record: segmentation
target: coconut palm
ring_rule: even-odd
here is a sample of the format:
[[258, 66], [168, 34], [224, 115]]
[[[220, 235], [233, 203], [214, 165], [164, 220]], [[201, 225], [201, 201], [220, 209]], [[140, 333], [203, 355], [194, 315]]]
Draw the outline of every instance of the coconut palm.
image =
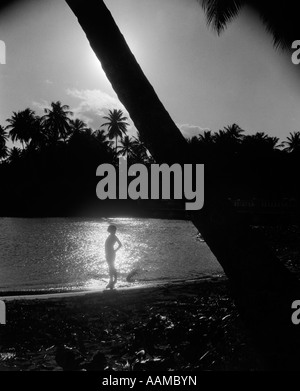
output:
[[51, 103], [51, 108], [45, 108], [44, 111], [46, 114], [42, 117], [42, 121], [44, 126], [48, 133], [48, 138], [50, 142], [55, 143], [61, 139], [65, 142], [69, 136], [71, 131], [70, 120], [69, 116], [74, 114], [69, 110], [69, 105], [64, 105], [59, 101]]
[[245, 131], [243, 129], [239, 127], [240, 126], [235, 123], [229, 126], [224, 127], [224, 130], [230, 137], [238, 142], [240, 142], [243, 138], [243, 134], [241, 134]]
[[94, 132], [94, 136], [98, 143], [99, 143], [105, 147], [105, 148], [110, 149], [112, 146], [113, 142], [109, 140], [108, 141], [108, 136], [104, 129], [98, 129]]
[[8, 139], [8, 135], [5, 129], [1, 124], [0, 127], [0, 145], [5, 145]]
[[258, 132], [253, 135], [249, 135], [245, 136], [245, 139], [250, 140], [260, 141], [264, 142], [268, 140], [269, 136], [266, 133], [262, 132]]
[[132, 138], [132, 148], [137, 159], [140, 161], [147, 163], [154, 163], [154, 160], [150, 154], [144, 142], [142, 141], [141, 136], [139, 132], [137, 132], [137, 136]]
[[287, 0], [284, 3], [280, 1], [271, 3], [265, 0], [198, 0], [202, 5], [207, 17], [208, 24], [213, 26], [213, 27], [218, 33], [218, 34], [222, 32], [229, 22], [233, 20], [238, 14], [242, 8], [246, 6], [255, 12], [262, 21], [268, 31], [272, 34], [275, 47], [279, 47], [287, 49], [291, 47], [291, 43], [299, 37], [298, 16], [297, 12], [291, 12], [297, 5], [297, 1], [293, 0]]
[[134, 150], [134, 146], [135, 146], [133, 138], [130, 138], [127, 134], [121, 141], [121, 145], [122, 146], [118, 147], [118, 155], [125, 156], [130, 160], [134, 159], [137, 157], [135, 152]]
[[6, 131], [4, 127], [0, 125], [0, 160], [1, 160], [7, 157], [8, 150], [6, 145], [7, 139], [8, 141], [8, 136]]
[[191, 145], [194, 144], [199, 144], [199, 140], [197, 136], [194, 136], [190, 137], [185, 137], [186, 142]]
[[283, 149], [286, 151], [290, 153], [293, 153], [300, 152], [300, 132], [298, 131], [299, 132], [295, 132], [291, 133], [291, 131], [288, 137], [287, 136], [287, 141], [284, 141], [283, 144], [287, 146]]
[[243, 135], [241, 134], [245, 131], [238, 126], [238, 125], [234, 124], [233, 125], [225, 127], [224, 128], [213, 135], [214, 141], [217, 143], [224, 144], [240, 144], [243, 139]]
[[255, 134], [249, 135], [245, 135], [240, 145], [239, 155], [242, 159], [248, 157], [251, 159], [255, 158], [256, 163], [258, 168], [261, 164], [265, 166], [271, 162], [274, 156], [274, 159], [280, 151], [279, 148], [283, 145], [279, 143], [279, 138], [269, 136], [263, 132], [258, 132]]
[[8, 149], [6, 145], [0, 145], [0, 160], [1, 160], [5, 159], [8, 155]]
[[198, 136], [198, 140], [202, 143], [206, 144], [210, 144], [214, 143], [215, 139], [215, 138], [211, 131], [204, 131], [203, 134], [199, 134]]
[[10, 124], [5, 128], [9, 130], [9, 134], [13, 142], [20, 141], [24, 149], [24, 144], [28, 145], [28, 144], [36, 130], [38, 120], [36, 116], [35, 117], [35, 112], [28, 108], [24, 110], [17, 112], [13, 112], [12, 117], [5, 120]]
[[86, 131], [88, 128], [87, 124], [83, 121], [77, 118], [74, 120], [70, 120], [69, 123], [70, 127], [70, 131], [72, 134], [76, 133], [80, 133]]
[[40, 149], [47, 144], [47, 139], [46, 130], [43, 125], [41, 117], [37, 116], [36, 115], [35, 120], [35, 121], [31, 129], [30, 130], [30, 142], [29, 146], [34, 149]]
[[[300, 292], [300, 284], [296, 277], [290, 273], [264, 243], [257, 233], [242, 221], [224, 197], [224, 189], [212, 180], [210, 187], [206, 187], [204, 207], [199, 211], [191, 211], [191, 219], [222, 266], [231, 283], [232, 290], [237, 306], [243, 319], [256, 337], [256, 341], [273, 369], [278, 368], [299, 369], [300, 330], [292, 327], [290, 319], [291, 314], [290, 306]], [[150, 152], [158, 163], [187, 163], [195, 161], [189, 150], [188, 144], [164, 107], [137, 62], [106, 6], [102, 0], [65, 0], [76, 16], [117, 95], [128, 111]], [[278, 322], [274, 321], [274, 311], [276, 315]], [[101, 23], [98, 22], [101, 14]]]
[[2, 160], [6, 158], [8, 154], [8, 149], [6, 145], [7, 144], [0, 143], [0, 160]]
[[86, 136], [88, 136], [92, 138], [93, 137], [95, 132], [94, 131], [91, 127], [87, 127], [83, 132]]
[[14, 147], [8, 152], [8, 156], [7, 161], [10, 163], [14, 163], [16, 162], [21, 158], [22, 154], [23, 151], [20, 148]]
[[117, 152], [118, 147], [117, 142], [119, 136], [122, 140], [124, 134], [126, 134], [127, 130], [127, 126], [130, 126], [129, 125], [126, 121], [128, 118], [124, 116], [122, 110], [118, 110], [114, 109], [115, 110], [109, 110], [109, 112], [108, 116], [104, 116], [103, 118], [109, 121], [101, 125], [101, 127], [106, 126], [107, 126], [108, 132], [108, 138], [111, 140], [115, 138], [115, 151]]

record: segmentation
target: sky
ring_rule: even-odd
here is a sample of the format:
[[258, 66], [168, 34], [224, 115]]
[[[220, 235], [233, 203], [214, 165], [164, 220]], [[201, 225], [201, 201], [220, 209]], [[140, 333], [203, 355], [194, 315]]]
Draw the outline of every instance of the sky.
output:
[[[116, 21], [129, 46], [168, 112], [186, 137], [194, 136], [206, 130], [216, 131], [235, 122], [249, 134], [263, 131], [282, 140], [291, 132], [300, 130], [300, 83], [297, 77], [300, 70], [292, 62], [289, 54], [275, 49], [272, 44], [272, 38], [257, 17], [245, 8], [219, 37], [207, 24], [204, 13], [197, 0], [104, 0]], [[0, 124], [4, 126], [12, 113], [29, 107], [39, 114], [54, 101], [59, 101], [70, 106], [76, 118], [82, 119], [94, 129], [99, 128], [108, 109], [125, 109], [117, 98], [73, 13], [64, 0], [26, 0], [2, 11], [0, 15], [0, 39], [6, 44], [6, 65], [0, 65]], [[132, 125], [129, 133], [135, 133]]]

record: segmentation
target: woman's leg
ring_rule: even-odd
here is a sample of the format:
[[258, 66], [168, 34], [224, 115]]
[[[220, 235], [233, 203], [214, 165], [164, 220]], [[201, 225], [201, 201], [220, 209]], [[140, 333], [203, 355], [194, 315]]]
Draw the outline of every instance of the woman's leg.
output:
[[110, 277], [109, 281], [109, 285], [112, 286], [113, 282], [113, 278], [114, 274], [113, 272], [113, 268], [110, 264], [109, 271], [109, 275]]
[[109, 287], [111, 289], [113, 289], [115, 284], [116, 284], [117, 278], [117, 273], [113, 262], [109, 263], [109, 278], [110, 276], [109, 284], [106, 286]]
[[114, 282], [112, 283], [115, 285], [117, 281], [117, 271], [115, 267], [113, 269]]

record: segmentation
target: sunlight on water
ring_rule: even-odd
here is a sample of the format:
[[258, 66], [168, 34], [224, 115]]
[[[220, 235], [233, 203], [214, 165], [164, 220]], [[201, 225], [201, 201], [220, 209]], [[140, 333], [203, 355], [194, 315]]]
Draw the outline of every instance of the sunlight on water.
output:
[[[135, 282], [140, 283], [153, 282], [161, 280], [184, 279], [196, 278], [223, 273], [222, 269], [205, 243], [197, 240], [197, 230], [189, 221], [125, 218], [88, 220], [82, 219], [66, 218], [23, 219], [17, 218], [0, 218], [0, 290], [18, 290], [41, 289], [53, 290], [62, 289], [70, 290], [75, 289], [104, 289], [108, 281], [108, 268], [105, 258], [104, 244], [108, 235], [107, 228], [109, 224], [115, 224], [118, 228], [116, 233], [124, 246], [117, 252], [116, 265], [118, 272], [118, 286], [127, 286]], [[130, 283], [125, 279], [130, 275]]]

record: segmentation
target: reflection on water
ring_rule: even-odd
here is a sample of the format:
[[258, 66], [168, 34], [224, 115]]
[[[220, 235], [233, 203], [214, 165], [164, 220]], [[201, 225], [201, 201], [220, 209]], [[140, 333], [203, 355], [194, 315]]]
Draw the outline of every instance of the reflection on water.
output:
[[105, 261], [104, 244], [108, 235], [107, 228], [109, 224], [115, 224], [118, 228], [117, 235], [123, 244], [117, 255], [116, 264], [119, 274], [118, 286], [128, 285], [126, 278], [130, 272], [134, 276], [132, 280], [139, 282], [178, 279], [190, 279], [207, 275], [223, 273], [222, 269], [205, 243], [197, 240], [197, 229], [188, 221], [150, 219], [124, 218], [91, 220], [70, 218], [46, 218], [34, 219], [12, 218], [0, 218], [0, 290], [59, 289], [97, 289], [102, 288], [106, 285], [108, 278], [107, 265]]

